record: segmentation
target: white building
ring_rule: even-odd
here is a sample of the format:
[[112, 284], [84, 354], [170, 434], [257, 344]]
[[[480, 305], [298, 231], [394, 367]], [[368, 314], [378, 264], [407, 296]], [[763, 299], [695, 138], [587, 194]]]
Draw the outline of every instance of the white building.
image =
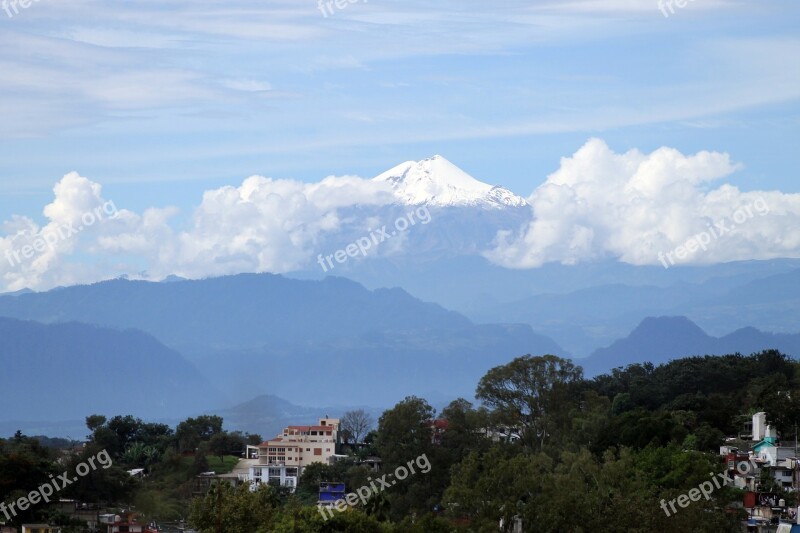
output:
[[274, 482], [284, 487], [295, 488], [305, 466], [314, 463], [332, 464], [338, 441], [340, 420], [333, 418], [321, 418], [318, 425], [308, 426], [290, 426], [284, 429], [281, 435], [258, 445], [258, 462], [249, 467], [249, 480], [253, 489], [260, 483]]
[[767, 424], [766, 423], [766, 412], [758, 412], [753, 415], [752, 420], [752, 440], [757, 442], [763, 440], [766, 435]]

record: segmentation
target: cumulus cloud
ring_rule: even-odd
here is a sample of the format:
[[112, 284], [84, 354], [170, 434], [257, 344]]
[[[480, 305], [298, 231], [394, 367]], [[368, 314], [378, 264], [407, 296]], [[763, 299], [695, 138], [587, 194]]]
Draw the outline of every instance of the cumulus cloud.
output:
[[86, 264], [75, 264], [70, 268], [65, 266], [65, 258], [83, 250], [90, 251], [97, 246], [97, 240], [118, 224], [118, 219], [130, 218], [131, 214], [127, 212], [119, 212], [114, 203], [103, 198], [100, 185], [73, 172], [64, 176], [54, 187], [54, 201], [44, 207], [43, 214], [49, 221], [41, 226], [30, 217], [16, 216], [2, 225], [6, 236], [0, 237], [0, 253], [4, 257], [0, 264], [0, 275], [7, 290], [18, 290], [24, 288], [74, 283], [82, 278], [80, 271], [85, 273], [92, 268]]
[[163, 261], [164, 275], [173, 272], [190, 277], [248, 271], [288, 272], [303, 266], [314, 252], [318, 240], [325, 234], [337, 231], [342, 223], [338, 208], [356, 204], [371, 205], [391, 202], [393, 197], [388, 187], [358, 178], [350, 177], [329, 177], [317, 183], [304, 183], [292, 180], [275, 180], [255, 175], [245, 180], [239, 188], [227, 187], [205, 192], [202, 203], [194, 214], [192, 228], [178, 235], [169, 260]]
[[[726, 153], [702, 152], [687, 156], [672, 148], [661, 148], [649, 154], [633, 150], [620, 154], [614, 152], [600, 139], [591, 139], [571, 157], [563, 158], [559, 169], [534, 191], [528, 200], [532, 207], [533, 219], [519, 236], [506, 231], [498, 234], [495, 248], [485, 255], [494, 262], [511, 268], [532, 268], [551, 262], [567, 264], [612, 258], [635, 265], [664, 264], [658, 254], [673, 253], [671, 264], [705, 264], [739, 260], [800, 256], [800, 195], [761, 191], [742, 191], [730, 184], [713, 184], [739, 169]], [[688, 243], [704, 231], [712, 238], [704, 250]], [[683, 247], [680, 258], [675, 254], [679, 247]], [[689, 253], [687, 245], [696, 248]]]
[[307, 264], [320, 238], [341, 228], [340, 208], [355, 205], [380, 205], [391, 202], [394, 198], [388, 185], [354, 177], [329, 177], [315, 184], [253, 176], [245, 179], [239, 187], [230, 186], [207, 191], [183, 229], [174, 229], [172, 221], [179, 212], [173, 208], [150, 208], [140, 214], [117, 208], [114, 202], [103, 197], [101, 185], [73, 172], [63, 177], [54, 188], [54, 200], [42, 211], [48, 223], [41, 226], [28, 217], [14, 217], [3, 225], [5, 237], [0, 237], [0, 273], [5, 290], [39, 289], [124, 275], [157, 279], [173, 274], [194, 278], [243, 272], [289, 272]]
[[[101, 185], [72, 171], [55, 184], [53, 201], [43, 208], [43, 223], [25, 216], [13, 216], [0, 226], [0, 290], [42, 289], [121, 276], [159, 280], [171, 274], [192, 278], [248, 272], [286, 273], [313, 265], [317, 254], [328, 249], [343, 236], [362, 235], [386, 222], [381, 218], [391, 212], [379, 208], [397, 202], [389, 184], [352, 176], [328, 177], [316, 183], [251, 176], [238, 185], [205, 191], [198, 207], [186, 215], [171, 207], [152, 207], [139, 213], [124, 209], [124, 199], [105, 198]], [[534, 268], [550, 262], [569, 263], [613, 259], [637, 265], [657, 265], [670, 253], [674, 264], [702, 264], [737, 260], [800, 257], [800, 194], [787, 194], [777, 191], [743, 191], [722, 181], [740, 168], [727, 154], [708, 152], [686, 155], [667, 147], [645, 154], [635, 150], [616, 154], [602, 140], [591, 139], [571, 157], [563, 158], [560, 167], [527, 199], [532, 206], [531, 221], [520, 231], [498, 233], [494, 248], [485, 255], [498, 264], [513, 268]], [[400, 235], [382, 248], [381, 254], [403, 253], [410, 244]], [[687, 251], [690, 241], [706, 231], [709, 236], [702, 249]]]

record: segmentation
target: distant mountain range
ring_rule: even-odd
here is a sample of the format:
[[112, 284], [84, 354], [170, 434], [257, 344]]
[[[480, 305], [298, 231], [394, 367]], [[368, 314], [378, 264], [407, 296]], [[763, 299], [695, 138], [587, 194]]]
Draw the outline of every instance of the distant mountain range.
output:
[[[286, 276], [315, 282], [333, 276], [352, 280], [373, 291], [399, 286], [409, 296], [453, 310], [477, 324], [527, 324], [575, 356], [585, 356], [627, 334], [646, 316], [687, 316], [712, 335], [723, 335], [737, 328], [751, 326], [767, 331], [794, 333], [800, 306], [800, 259], [744, 261], [706, 266], [635, 266], [607, 258], [573, 265], [549, 263], [535, 269], [508, 269], [489, 262], [485, 255], [497, 245], [499, 235], [519, 235], [535, 216], [526, 199], [496, 184], [503, 176], [489, 176], [489, 183], [478, 180], [441, 156], [402, 163], [372, 179], [382, 185], [377, 205], [368, 202], [338, 207], [333, 225], [316, 235]], [[116, 310], [111, 300], [92, 309], [63, 312], [59, 306], [17, 316], [46, 321], [69, 319], [101, 324], [106, 311], [122, 319], [108, 325], [142, 328], [192, 358], [193, 351], [256, 348], [268, 339], [271, 347], [287, 336], [291, 340], [306, 334], [302, 326], [290, 320], [303, 306], [301, 285], [292, 290], [299, 299], [282, 299], [292, 310], [284, 321], [280, 313], [265, 317], [257, 327], [223, 323], [227, 316], [258, 315], [267, 284], [263, 282], [249, 302], [245, 295], [231, 298], [245, 310], [219, 314], [223, 322], [211, 329], [205, 326], [211, 313], [204, 307], [226, 290], [249, 290], [246, 283], [221, 278], [209, 299], [179, 295], [189, 289], [181, 282], [157, 304], [171, 309], [172, 316], [197, 316], [195, 321], [165, 320], [162, 315], [122, 317], [128, 305]], [[353, 337], [365, 333], [371, 320], [362, 317], [386, 317], [385, 309], [362, 308], [342, 309], [343, 318], [353, 318], [358, 327], [344, 325], [337, 312], [324, 316], [326, 309], [305, 309], [313, 340]], [[323, 269], [317, 262], [321, 256], [332, 255], [385, 225], [392, 235], [394, 223], [421, 209], [429, 210], [429, 223], [418, 222], [365, 252]], [[153, 287], [143, 286], [134, 296], [153, 303]], [[173, 292], [184, 307], [179, 309], [170, 303]], [[400, 329], [417, 313], [398, 319]], [[345, 284], [341, 280], [328, 286], [335, 294], [337, 284]], [[165, 281], [176, 282], [176, 276], [168, 276]], [[421, 314], [418, 323], [429, 321]], [[222, 299], [218, 305], [230, 310]], [[378, 323], [373, 329], [385, 329]]]
[[269, 274], [242, 274], [205, 280], [156, 283], [121, 279], [11, 297], [0, 297], [0, 315], [45, 322], [76, 321], [119, 328], [135, 328], [150, 333], [166, 344], [190, 354], [199, 350], [289, 345], [356, 337], [375, 331], [401, 331], [434, 328], [446, 330], [470, 327], [470, 321], [457, 313], [417, 300], [398, 288], [369, 291], [357, 283], [341, 278], [331, 277], [321, 281], [302, 281]]
[[626, 366], [634, 363], [651, 362], [657, 365], [673, 359], [696, 355], [720, 355], [736, 353], [749, 354], [769, 349], [776, 349], [786, 354], [796, 357], [800, 356], [800, 334], [782, 334], [766, 333], [752, 327], [742, 328], [722, 337], [714, 337], [709, 335], [687, 317], [670, 317], [646, 318], [626, 337], [615, 342], [607, 347], [596, 350], [587, 358], [574, 360], [584, 368], [585, 375], [592, 376], [607, 372], [613, 368]]
[[389, 224], [412, 208], [423, 207], [430, 210], [430, 224], [412, 226], [402, 234], [402, 244], [378, 247], [366, 258], [355, 258], [326, 273], [315, 264], [289, 273], [292, 277], [319, 279], [331, 274], [352, 279], [372, 289], [399, 286], [415, 297], [458, 311], [477, 323], [523, 323], [531, 325], [538, 333], [549, 336], [573, 354], [585, 356], [629, 332], [645, 316], [686, 315], [712, 334], [722, 335], [736, 328], [751, 326], [778, 332], [794, 333], [800, 305], [800, 259], [745, 261], [703, 266], [637, 266], [608, 259], [574, 265], [547, 264], [535, 269], [508, 269], [491, 263], [485, 255], [496, 247], [499, 233], [509, 238], [520, 233], [535, 217], [527, 200], [502, 187], [477, 180], [439, 155], [424, 160], [404, 162], [373, 179], [390, 184], [396, 201], [387, 205], [343, 208], [339, 216], [343, 222], [337, 231], [324, 236], [317, 247], [323, 251], [340, 249], [365, 234], [365, 222]]
[[555, 341], [535, 333], [528, 325], [475, 325], [460, 314], [415, 299], [399, 288], [369, 291], [359, 284], [340, 278], [328, 278], [323, 281], [301, 281], [268, 274], [246, 274], [213, 279], [164, 283], [117, 280], [38, 293], [0, 297], [0, 315], [44, 322], [78, 321], [116, 328], [138, 328], [185, 355], [231, 401], [242, 401], [267, 393], [318, 405], [347, 404], [390, 405], [409, 394], [422, 394], [434, 401], [472, 394], [480, 377], [491, 368], [524, 353], [566, 353]]
[[[519, 322], [535, 325], [537, 331], [553, 338], [573, 354], [588, 355], [599, 346], [606, 345], [627, 333], [646, 316], [686, 316], [714, 335], [723, 335], [734, 329], [752, 327], [782, 333], [794, 333], [800, 329], [797, 318], [800, 314], [800, 272], [794, 260], [762, 262], [748, 262], [708, 267], [687, 268], [679, 274], [685, 279], [671, 278], [668, 284], [654, 284], [658, 279], [641, 267], [627, 266], [628, 279], [623, 282], [607, 283], [562, 293], [548, 291], [514, 301], [469, 310], [466, 314], [478, 322]], [[575, 271], [587, 272], [587, 267]]]
[[[78, 432], [82, 418], [92, 413], [127, 414], [175, 422], [201, 412], [216, 412], [227, 419], [229, 428], [263, 433], [278, 430], [288, 423], [346, 410], [346, 405], [370, 405], [376, 414], [408, 394], [417, 394], [440, 406], [458, 396], [471, 397], [478, 379], [489, 369], [524, 353], [567, 355], [554, 341], [536, 334], [526, 325], [475, 325], [459, 314], [416, 300], [400, 289], [369, 291], [348, 280], [302, 281], [270, 275], [241, 275], [207, 280], [152, 283], [118, 280], [39, 293], [0, 296], [0, 312], [50, 322], [46, 324], [12, 318], [0, 318], [0, 362], [8, 378], [2, 386], [5, 409], [0, 417], [0, 428], [23, 427], [45, 434], [47, 428], [65, 427]], [[792, 355], [800, 354], [800, 334], [773, 334], [749, 326], [720, 337], [711, 336], [686, 317], [645, 318], [628, 336], [577, 360], [589, 377], [628, 364], [648, 361], [657, 364], [689, 355], [748, 353], [775, 348]], [[180, 345], [191, 358], [186, 360], [173, 347]], [[329, 406], [325, 408], [297, 407], [296, 403]], [[132, 325], [150, 331], [121, 330]], [[552, 306], [553, 313], [570, 310]], [[100, 325], [75, 323], [77, 319]], [[233, 408], [221, 407], [242, 401]]]
[[442, 157], [405, 162], [374, 178], [395, 200], [383, 205], [352, 205], [338, 210], [334, 229], [315, 237], [313, 254], [334, 252], [402, 218], [428, 209], [429, 223], [418, 222], [360, 256], [324, 271], [316, 262], [289, 275], [243, 274], [194, 281], [171, 275], [159, 283], [119, 279], [37, 293], [26, 289], [0, 296], [0, 328], [5, 344], [0, 350], [5, 380], [2, 393], [12, 407], [0, 413], [0, 430], [23, 419], [39, 434], [46, 427], [71, 427], [91, 412], [126, 413], [165, 420], [216, 409], [242, 428], [276, 427], [297, 416], [319, 417], [317, 411], [292, 404], [334, 406], [355, 405], [388, 406], [412, 393], [438, 404], [473, 394], [478, 380], [491, 368], [524, 354], [572, 355], [591, 374], [634, 362], [659, 361], [696, 354], [746, 353], [771, 348], [800, 355], [797, 320], [800, 315], [800, 260], [743, 261], [709, 266], [637, 266], [606, 260], [574, 265], [548, 264], [529, 270], [512, 270], [490, 263], [484, 255], [495, 246], [498, 234], [518, 235], [534, 216], [528, 201], [503, 187], [480, 182]]

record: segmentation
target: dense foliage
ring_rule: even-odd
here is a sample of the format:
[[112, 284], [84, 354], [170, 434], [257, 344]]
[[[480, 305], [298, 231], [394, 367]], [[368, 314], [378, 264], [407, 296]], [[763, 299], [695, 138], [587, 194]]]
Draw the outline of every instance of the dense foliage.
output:
[[[383, 413], [373, 431], [364, 412], [350, 413], [347, 430], [347, 458], [332, 465], [313, 464], [305, 469], [295, 494], [267, 485], [256, 491], [223, 483], [197, 488], [197, 474], [211, 470], [221, 474], [232, 469], [248, 443], [260, 443], [260, 436], [226, 432], [220, 417], [203, 416], [186, 420], [174, 429], [128, 416], [86, 418], [91, 438], [78, 450], [61, 441], [45, 448], [38, 440], [20, 434], [0, 442], [0, 501], [9, 501], [105, 449], [113, 459], [113, 467], [96, 470], [64, 490], [63, 497], [135, 508], [148, 519], [171, 520], [186, 518], [203, 532], [380, 532], [495, 531], [520, 519], [528, 531], [737, 531], [741, 513], [733, 504], [742, 500], [740, 491], [725, 487], [667, 517], [661, 502], [675, 499], [724, 469], [717, 451], [725, 436], [738, 434], [752, 413], [764, 410], [783, 435], [793, 437], [800, 408], [798, 363], [776, 351], [755, 354], [684, 358], [664, 365], [637, 364], [586, 380], [579, 366], [554, 356], [524, 356], [489, 371], [476, 386], [480, 407], [458, 398], [438, 412], [424, 399], [410, 396]], [[315, 507], [320, 481], [343, 481], [350, 492], [409, 466], [417, 466], [416, 472], [395, 481], [345, 512], [334, 511], [327, 519]], [[65, 521], [41, 506], [25, 512], [19, 519]], [[382, 470], [375, 473], [363, 459], [376, 456], [382, 460]], [[127, 471], [135, 468], [144, 470], [144, 478], [134, 478]], [[794, 503], [792, 494], [781, 495]]]

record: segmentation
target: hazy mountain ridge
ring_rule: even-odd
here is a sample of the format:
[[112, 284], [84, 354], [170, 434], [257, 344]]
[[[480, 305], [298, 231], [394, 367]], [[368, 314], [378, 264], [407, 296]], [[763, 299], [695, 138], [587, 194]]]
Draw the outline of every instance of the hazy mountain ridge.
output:
[[[196, 368], [175, 351], [164, 346], [151, 336], [136, 330], [122, 331], [79, 323], [43, 324], [0, 317], [0, 360], [5, 378], [2, 387], [4, 409], [0, 417], [4, 420], [60, 420], [79, 419], [93, 413], [111, 414], [130, 413], [145, 417], [162, 417], [165, 410], [177, 414], [187, 414], [222, 402], [223, 398], [212, 384], [200, 375]], [[59, 399], [46, 405], [35, 400], [40, 393]]]
[[400, 289], [380, 289], [369, 291], [359, 284], [343, 278], [331, 277], [321, 281], [303, 281], [270, 274], [242, 274], [235, 276], [166, 283], [120, 280], [70, 287], [47, 292], [0, 298], [0, 315], [46, 322], [74, 321], [120, 328], [134, 328], [146, 331], [172, 347], [233, 348], [256, 347], [266, 344], [292, 343], [299, 339], [331, 340], [362, 335], [370, 331], [426, 329], [432, 327], [445, 330], [470, 326], [470, 321], [457, 313], [417, 300]]
[[303, 281], [280, 276], [248, 274], [203, 280], [155, 283], [118, 280], [12, 297], [0, 297], [0, 314], [47, 321], [77, 320], [114, 327], [138, 327], [183, 353], [234, 402], [269, 392], [293, 400], [301, 397], [319, 405], [329, 405], [347, 389], [347, 403], [388, 404], [410, 394], [429, 392], [459, 396], [472, 394], [476, 381], [490, 368], [521, 354], [566, 353], [555, 341], [535, 333], [529, 325], [476, 325], [459, 314], [416, 299], [399, 289], [368, 290], [354, 282], [340, 278], [327, 278], [322, 281]]
[[[665, 272], [663, 278], [672, 282], [668, 285], [653, 285], [656, 278], [645, 280], [647, 284], [616, 283], [599, 285], [563, 293], [543, 293], [507, 303], [501, 303], [466, 313], [476, 321], [503, 321], [536, 324], [537, 330], [557, 340], [573, 353], [585, 354], [626, 334], [646, 316], [685, 315], [714, 335], [723, 335], [734, 329], [752, 326], [763, 330], [790, 333], [798, 330], [796, 317], [800, 315], [800, 269], [794, 268], [796, 261], [779, 261], [705, 267], [706, 275], [719, 274], [704, 280], [693, 280], [683, 272], [681, 278], [668, 277], [671, 273]], [[776, 269], [789, 269], [784, 272], [770, 272]]]
[[794, 334], [774, 333], [764, 332], [752, 327], [738, 329], [722, 337], [715, 337], [708, 334], [695, 323], [683, 316], [646, 317], [627, 337], [618, 340], [607, 347], [596, 350], [587, 358], [574, 360], [584, 368], [585, 373], [590, 376], [609, 371], [610, 369], [635, 363], [651, 362], [657, 365], [673, 359], [696, 355], [721, 355], [735, 353], [749, 354], [769, 349], [776, 349], [786, 354], [796, 357], [800, 356], [800, 333]]

